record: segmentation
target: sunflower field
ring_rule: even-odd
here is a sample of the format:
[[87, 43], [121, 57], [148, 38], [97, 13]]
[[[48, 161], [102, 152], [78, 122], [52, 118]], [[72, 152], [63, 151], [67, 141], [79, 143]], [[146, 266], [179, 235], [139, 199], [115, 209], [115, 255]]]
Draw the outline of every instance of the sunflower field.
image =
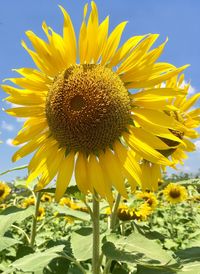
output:
[[[200, 263], [200, 209], [199, 205], [200, 197], [200, 179], [191, 179], [172, 183], [161, 181], [159, 185], [158, 193], [137, 191], [133, 194], [129, 189], [128, 199], [122, 199], [119, 203], [114, 221], [110, 207], [103, 200], [100, 204], [100, 269], [101, 273], [134, 273], [141, 274], [158, 273], [162, 274], [183, 273], [199, 273]], [[1, 206], [0, 213], [0, 273], [56, 273], [60, 274], [71, 273], [92, 273], [92, 196], [85, 197], [75, 185], [70, 186], [62, 199], [56, 204], [55, 199], [55, 189], [47, 189], [36, 194], [31, 187], [26, 187], [26, 181], [17, 179], [13, 184], [0, 183]]]
[[[0, 181], [0, 272], [6, 274], [31, 273], [35, 274], [44, 273], [126, 274], [200, 274], [200, 181], [199, 176], [166, 176], [168, 169], [177, 170], [191, 152], [195, 151], [199, 144], [200, 109], [197, 105], [200, 95], [187, 80], [186, 69], [190, 66], [182, 61], [180, 67], [161, 59], [168, 39], [158, 43], [159, 34], [151, 33], [130, 36], [126, 40], [122, 37], [128, 21], [122, 21], [113, 27], [109, 15], [102, 19], [96, 3], [92, 1], [83, 6], [79, 30], [64, 6], [58, 6], [62, 20], [62, 28], [57, 32], [43, 20], [41, 28], [42, 34], [38, 35], [31, 30], [25, 32], [26, 36], [21, 43], [32, 62], [32, 67], [24, 66], [14, 69], [11, 77], [4, 79], [1, 87], [5, 102], [4, 115], [10, 115], [23, 122], [14, 138], [6, 140], [6, 145], [19, 147], [12, 156], [12, 161], [16, 162], [22, 159], [27, 162], [24, 166], [14, 167], [0, 172], [0, 176], [14, 171], [26, 169], [23, 180], [19, 178], [8, 182]], [[12, 131], [12, 127], [2, 120], [1, 127]]]

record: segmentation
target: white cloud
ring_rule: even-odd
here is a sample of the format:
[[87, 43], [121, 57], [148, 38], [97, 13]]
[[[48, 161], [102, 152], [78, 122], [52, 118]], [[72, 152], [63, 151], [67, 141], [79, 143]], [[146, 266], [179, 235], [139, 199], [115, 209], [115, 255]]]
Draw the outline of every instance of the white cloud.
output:
[[16, 121], [22, 123], [26, 121], [26, 119], [24, 118], [16, 118]]
[[13, 139], [9, 138], [6, 140], [6, 144], [9, 146], [14, 147], [13, 143], [12, 145]]
[[1, 124], [1, 128], [8, 131], [13, 131], [14, 130], [14, 126], [11, 124], [10, 124], [3, 120]]
[[[188, 93], [189, 95], [193, 95], [196, 91], [195, 87], [190, 84], [189, 86]], [[185, 88], [183, 87], [187, 85], [190, 83], [184, 80], [183, 81], [180, 87], [183, 88]]]
[[200, 140], [199, 140], [194, 143], [196, 147], [196, 149], [199, 153], [200, 151]]

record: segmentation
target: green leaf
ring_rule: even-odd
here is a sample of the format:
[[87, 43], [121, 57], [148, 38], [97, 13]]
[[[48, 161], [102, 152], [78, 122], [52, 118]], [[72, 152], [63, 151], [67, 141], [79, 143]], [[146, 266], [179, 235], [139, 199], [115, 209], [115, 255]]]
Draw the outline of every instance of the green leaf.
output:
[[58, 273], [60, 274], [64, 274], [68, 273], [69, 266], [71, 262], [65, 258], [55, 258], [49, 263], [48, 267], [45, 268], [42, 273], [46, 274], [50, 274], [54, 273], [54, 274]]
[[164, 250], [162, 248], [156, 241], [150, 240], [142, 235], [138, 233], [133, 233], [127, 237], [119, 236], [112, 234], [106, 237], [108, 241], [103, 245], [102, 250], [106, 257], [116, 260], [129, 263], [138, 262], [146, 262], [157, 265], [161, 264], [163, 265], [174, 262], [174, 260], [172, 256]]
[[77, 219], [79, 219], [85, 221], [90, 221], [90, 215], [87, 213], [76, 210], [71, 209], [66, 206], [61, 206], [57, 205], [59, 206], [54, 207], [55, 212], [58, 212], [59, 214], [63, 214], [67, 216], [73, 217]]
[[82, 228], [82, 229], [76, 232], [73, 232], [71, 235], [71, 245], [74, 257], [79, 261], [84, 261], [92, 258], [92, 229], [90, 228]]
[[200, 274], [200, 262], [190, 262], [192, 263], [184, 264], [183, 268], [179, 271], [178, 270], [177, 274]]
[[42, 252], [37, 252], [33, 254], [30, 254], [19, 259], [15, 261], [11, 264], [9, 269], [2, 273], [6, 274], [10, 273], [16, 270], [18, 271], [29, 272], [33, 272], [35, 273], [44, 269], [54, 258], [59, 257], [59, 253], [63, 251], [64, 245], [59, 245], [46, 250]]
[[16, 255], [16, 259], [19, 259], [27, 255], [34, 253], [34, 252], [33, 248], [27, 245], [21, 244], [20, 246], [19, 244], [17, 250]]
[[136, 274], [173, 274], [177, 273], [177, 270], [175, 269], [171, 269], [163, 266], [157, 267], [153, 266], [137, 265], [137, 270]]
[[183, 260], [192, 261], [200, 261], [200, 247], [198, 246], [194, 247], [193, 247], [178, 251], [177, 253], [176, 251], [176, 255]]
[[14, 245], [20, 243], [20, 241], [9, 237], [6, 237], [0, 236], [0, 252], [5, 249], [9, 248], [9, 247]]
[[1, 212], [0, 217], [0, 235], [2, 235], [3, 237], [4, 234], [12, 224], [16, 222], [19, 223], [23, 221], [25, 219], [31, 216], [34, 212], [34, 207], [29, 207], [26, 209], [18, 208], [14, 206], [12, 206], [10, 207], [5, 209], [5, 210]]

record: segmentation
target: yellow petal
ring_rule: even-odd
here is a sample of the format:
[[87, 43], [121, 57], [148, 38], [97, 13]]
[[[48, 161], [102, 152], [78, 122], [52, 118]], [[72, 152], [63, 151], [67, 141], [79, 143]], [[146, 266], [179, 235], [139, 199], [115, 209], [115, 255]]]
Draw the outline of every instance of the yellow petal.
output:
[[97, 40], [98, 34], [98, 11], [95, 3], [92, 0], [91, 5], [92, 9], [90, 14], [89, 16], [87, 28], [87, 52], [86, 57], [85, 59], [86, 63], [90, 63], [93, 59], [94, 61], [94, 57], [98, 48], [98, 38]]
[[[186, 65], [179, 68], [175, 69], [174, 69], [165, 73], [160, 74], [159, 71], [155, 76], [154, 74], [154, 78], [149, 79], [149, 74], [146, 79], [147, 80], [141, 81], [137, 81], [136, 77], [131, 80], [130, 78], [128, 82], [126, 85], [127, 88], [141, 88], [154, 86], [167, 80], [177, 75], [188, 67], [188, 65]], [[142, 70], [141, 73], [140, 71], [141, 75], [142, 75]], [[130, 77], [131, 78], [131, 75], [129, 75]]]
[[122, 164], [124, 168], [127, 171], [126, 176], [128, 172], [130, 176], [132, 176], [138, 184], [141, 184], [141, 170], [139, 165], [135, 158], [134, 152], [129, 150], [123, 145], [118, 141], [116, 143], [115, 141], [114, 147], [113, 145], [114, 150]]
[[112, 58], [116, 51], [120, 42], [120, 41], [122, 34], [123, 31], [127, 23], [128, 22], [122, 22], [113, 30], [108, 39], [104, 49], [102, 53], [102, 58], [101, 65], [104, 65]]
[[100, 164], [99, 164], [95, 155], [90, 155], [89, 159], [88, 168], [88, 177], [90, 181], [90, 185], [93, 186], [97, 193], [99, 193], [102, 198], [105, 197], [105, 186], [104, 177], [101, 168]]
[[[44, 132], [47, 128], [48, 125], [47, 124], [46, 119], [40, 119], [38, 122], [38, 118], [33, 118], [29, 119], [29, 121], [31, 123], [27, 123], [27, 120], [25, 123], [23, 127], [18, 133], [16, 137], [14, 138], [13, 143], [14, 145], [18, 145], [30, 141], [28, 140], [32, 139], [42, 132]], [[37, 123], [32, 123], [34, 121]]]
[[117, 190], [122, 196], [127, 197], [127, 194], [124, 182], [125, 177], [124, 177], [120, 161], [119, 160], [116, 155], [115, 155], [108, 149], [106, 149], [105, 153], [101, 153], [99, 156], [99, 160], [104, 174], [107, 174], [108, 177], [110, 182], [114, 185]]
[[108, 34], [109, 22], [109, 17], [105, 17], [107, 18], [100, 24], [98, 28], [97, 43], [97, 48], [94, 55], [94, 63], [96, 63], [99, 59], [102, 53], [106, 43]]
[[59, 5], [60, 8], [62, 12], [64, 17], [63, 34], [63, 38], [65, 46], [66, 54], [70, 60], [69, 62], [72, 64], [75, 64], [76, 62], [76, 37], [71, 19], [69, 15], [63, 7]]
[[174, 118], [168, 115], [161, 111], [145, 109], [134, 109], [134, 115], [147, 122], [150, 124], [161, 125], [159, 126], [164, 127], [170, 129], [175, 129], [180, 130], [184, 128], [181, 124], [177, 122]]
[[83, 64], [85, 62], [87, 51], [87, 28], [85, 20], [85, 18], [87, 14], [87, 9], [88, 5], [87, 3], [84, 7], [83, 21], [80, 29], [79, 38], [79, 52], [80, 64]]
[[[54, 163], [55, 157], [57, 157], [57, 155], [61, 156], [61, 154], [63, 154], [62, 150], [60, 150], [58, 149], [58, 145], [51, 141], [46, 141], [45, 144], [42, 144], [37, 151], [29, 163], [28, 169], [29, 173], [29, 175], [27, 179], [27, 184], [34, 180], [34, 179], [38, 177], [43, 173], [43, 179], [47, 180], [48, 178], [49, 171], [47, 170], [49, 169], [48, 166]], [[55, 168], [57, 165], [57, 161], [55, 164]]]
[[7, 113], [10, 115], [17, 117], [26, 117], [43, 116], [44, 118], [45, 113], [45, 109], [44, 107], [46, 106], [33, 106], [29, 107], [31, 106], [27, 107], [21, 107], [17, 108], [7, 109], [6, 112]]
[[159, 36], [158, 34], [151, 34], [149, 35], [145, 35], [144, 39], [140, 42], [139, 40], [139, 42], [135, 49], [132, 52], [128, 58], [124, 60], [124, 61], [120, 66], [117, 71], [118, 74], [120, 74], [129, 70], [134, 66], [140, 62], [141, 58], [145, 58], [144, 57], [146, 53], [151, 47], [155, 41], [156, 41]]
[[[54, 178], [58, 172], [58, 170], [63, 160], [64, 154], [65, 153], [64, 150], [58, 150], [58, 148], [54, 147], [52, 147], [51, 151], [51, 155], [47, 158], [45, 163], [43, 167], [42, 175], [38, 182], [36, 189], [36, 191], [37, 191], [46, 187]], [[39, 174], [38, 175], [39, 177]], [[30, 180], [30, 177], [29, 178]]]
[[121, 62], [130, 52], [145, 36], [133, 36], [125, 42], [121, 48], [115, 53], [111, 61], [108, 65], [108, 67], [112, 67], [115, 66]]
[[13, 163], [14, 162], [22, 158], [31, 153], [35, 150], [44, 142], [47, 137], [44, 133], [42, 136], [38, 136], [34, 138], [29, 142], [22, 147], [16, 152], [15, 153], [12, 158]]
[[123, 136], [131, 148], [135, 151], [142, 157], [147, 160], [153, 163], [161, 164], [163, 165], [167, 165], [171, 166], [172, 164], [169, 160], [150, 146], [141, 140], [139, 139], [133, 134], [124, 133]]
[[142, 140], [147, 144], [153, 148], [157, 150], [164, 150], [169, 149], [169, 146], [159, 139], [159, 138], [152, 134], [148, 132], [141, 128], [137, 128], [131, 127], [129, 129], [130, 133], [133, 133], [135, 137], [136, 137], [141, 140]]
[[181, 108], [182, 111], [186, 111], [190, 109], [196, 102], [200, 97], [200, 93], [198, 93], [189, 98], [186, 102]]
[[90, 191], [92, 192], [92, 189], [89, 183], [87, 167], [88, 165], [87, 159], [83, 154], [79, 152], [76, 162], [75, 169], [75, 177], [77, 185], [81, 192], [82, 192], [87, 195], [89, 190]]
[[74, 167], [74, 154], [73, 152], [69, 154], [62, 160], [62, 161], [59, 167], [58, 168], [58, 174], [56, 184], [56, 188], [55, 197], [56, 201], [59, 201], [60, 199], [64, 194], [70, 182], [72, 175]]

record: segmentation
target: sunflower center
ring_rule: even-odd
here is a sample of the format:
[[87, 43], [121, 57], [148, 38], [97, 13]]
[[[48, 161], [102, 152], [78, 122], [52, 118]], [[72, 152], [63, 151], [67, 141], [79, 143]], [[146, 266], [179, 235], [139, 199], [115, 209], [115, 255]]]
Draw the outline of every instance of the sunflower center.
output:
[[169, 194], [171, 198], [177, 199], [176, 198], [180, 197], [180, 195], [181, 195], [179, 190], [177, 189], [172, 189], [174, 190], [170, 190]]
[[46, 107], [46, 116], [51, 133], [61, 146], [70, 149], [87, 153], [94, 153], [105, 149], [110, 146], [119, 138], [130, 122], [130, 100], [128, 92], [118, 75], [111, 70], [100, 65], [90, 64], [83, 64], [70, 67], [61, 73], [55, 78], [47, 96]]

